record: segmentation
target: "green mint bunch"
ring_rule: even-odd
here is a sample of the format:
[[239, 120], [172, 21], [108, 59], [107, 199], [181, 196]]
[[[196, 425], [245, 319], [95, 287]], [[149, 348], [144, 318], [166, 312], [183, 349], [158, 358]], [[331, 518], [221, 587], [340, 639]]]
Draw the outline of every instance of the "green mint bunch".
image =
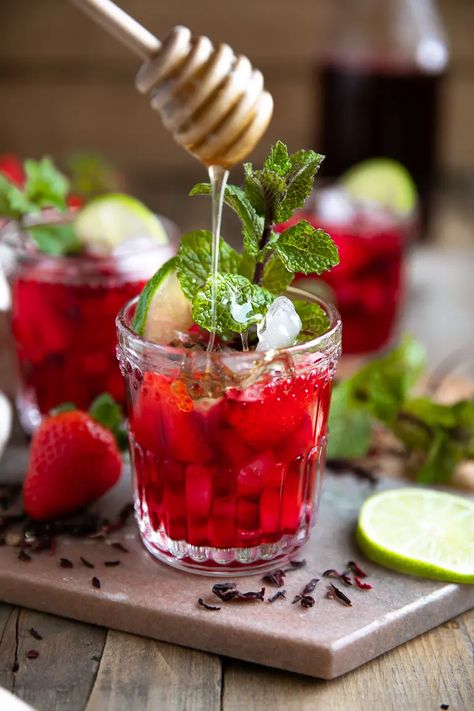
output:
[[[239, 254], [221, 238], [219, 273], [215, 285], [217, 297], [217, 334], [224, 339], [229, 339], [237, 333], [243, 333], [260, 322], [276, 296], [284, 293], [297, 273], [320, 274], [338, 264], [337, 248], [329, 235], [303, 220], [283, 230], [275, 228], [291, 218], [294, 211], [302, 207], [313, 187], [314, 178], [324, 157], [310, 150], [302, 150], [290, 155], [282, 142], [278, 141], [272, 148], [261, 169], [254, 169], [251, 163], [244, 164], [245, 178], [243, 186], [228, 185], [225, 190], [224, 201], [238, 216], [242, 225], [243, 251]], [[204, 329], [210, 330], [212, 321], [212, 286], [210, 277], [212, 236], [209, 231], [200, 230], [188, 233], [182, 238], [177, 257], [177, 275], [185, 296], [193, 302], [193, 320]], [[329, 326], [326, 314], [318, 305], [296, 300], [294, 305], [302, 321], [302, 329], [299, 339], [305, 340], [323, 334]], [[189, 195], [210, 195], [212, 189], [208, 183], [201, 183], [194, 186]]]
[[329, 424], [331, 434], [328, 445], [328, 459], [351, 459], [365, 456], [370, 451], [373, 424], [378, 422], [391, 431], [401, 442], [415, 464], [414, 474], [419, 482], [427, 484], [443, 483], [449, 481], [456, 465], [463, 460], [474, 458], [474, 400], [461, 401], [452, 405], [442, 405], [425, 396], [415, 396], [412, 391], [426, 367], [424, 347], [408, 335], [398, 347], [385, 356], [371, 361], [351, 377], [335, 386], [332, 396]]
[[[29, 159], [24, 162], [25, 182], [24, 186], [20, 188], [12, 182], [4, 175], [0, 174], [0, 217], [16, 221], [22, 225], [25, 217], [40, 213], [43, 208], [51, 207], [61, 212], [67, 209], [67, 196], [69, 192], [69, 180], [57, 169], [50, 157], [45, 157], [38, 161]], [[71, 225], [61, 224], [33, 226], [26, 229], [40, 251], [51, 255], [73, 254], [81, 250], [81, 244]]]

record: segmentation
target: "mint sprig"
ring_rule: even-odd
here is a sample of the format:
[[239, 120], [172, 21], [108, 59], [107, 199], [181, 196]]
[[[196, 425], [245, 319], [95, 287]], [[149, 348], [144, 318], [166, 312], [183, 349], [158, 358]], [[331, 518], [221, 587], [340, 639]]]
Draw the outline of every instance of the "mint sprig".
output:
[[[52, 207], [62, 212], [67, 209], [67, 197], [69, 190], [69, 181], [56, 167], [50, 157], [44, 157], [40, 161], [28, 160], [24, 161], [25, 183], [21, 189], [4, 176], [0, 174], [0, 216], [15, 220], [21, 224], [26, 216], [40, 213], [43, 208]], [[28, 233], [40, 251], [54, 256], [76, 254], [81, 248], [81, 244], [74, 232], [72, 225], [54, 224], [26, 227]]]
[[429, 484], [449, 482], [456, 465], [464, 459], [474, 458], [474, 400], [461, 401], [452, 405], [439, 404], [428, 397], [415, 396], [412, 391], [426, 367], [423, 345], [407, 336], [398, 347], [385, 356], [373, 360], [351, 377], [336, 385], [333, 391], [329, 422], [331, 434], [328, 446], [328, 459], [351, 459], [365, 456], [371, 449], [373, 426], [376, 422], [391, 431], [403, 445], [414, 468], [414, 475], [419, 482]]
[[[231, 295], [237, 293], [239, 299], [247, 298], [251, 316], [247, 322], [251, 325], [264, 317], [266, 309], [262, 310], [262, 305], [271, 303], [270, 299], [285, 292], [297, 273], [320, 274], [338, 264], [337, 247], [328, 235], [303, 220], [282, 232], [275, 227], [290, 218], [294, 210], [301, 208], [312, 189], [315, 176], [324, 157], [310, 150], [302, 150], [290, 155], [285, 145], [279, 140], [272, 148], [261, 169], [254, 169], [251, 163], [244, 164], [244, 186], [227, 185], [223, 200], [238, 216], [242, 224], [243, 252], [237, 261], [234, 251], [227, 260], [225, 248], [221, 245], [220, 277], [218, 295], [224, 298], [226, 306], [219, 305], [218, 333], [220, 327], [240, 333], [245, 329], [230, 314]], [[210, 261], [209, 238], [206, 236], [206, 247], [198, 257], [193, 253], [188, 260], [184, 251], [177, 271], [184, 294], [193, 301], [193, 313], [202, 327], [208, 328], [209, 284], [204, 278], [209, 273]], [[328, 320], [323, 310], [315, 304], [305, 311], [306, 321], [302, 323], [305, 340], [322, 334], [328, 328]], [[209, 183], [199, 183], [191, 190], [190, 195], [208, 195], [212, 192]], [[246, 280], [227, 279], [228, 275], [238, 275]]]

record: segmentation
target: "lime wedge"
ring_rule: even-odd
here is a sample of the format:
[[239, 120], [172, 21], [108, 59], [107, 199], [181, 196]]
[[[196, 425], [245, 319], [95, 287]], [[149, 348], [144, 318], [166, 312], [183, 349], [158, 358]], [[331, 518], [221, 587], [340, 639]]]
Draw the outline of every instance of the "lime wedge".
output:
[[138, 200], [128, 195], [116, 193], [103, 195], [93, 200], [80, 211], [75, 221], [75, 230], [82, 243], [97, 252], [108, 254], [117, 246], [125, 241], [141, 238], [149, 238], [155, 242], [164, 244], [168, 242], [166, 231], [157, 216]]
[[341, 183], [354, 199], [364, 201], [377, 203], [401, 216], [409, 216], [414, 210], [417, 203], [417, 190], [414, 182], [408, 170], [400, 163], [395, 160], [386, 158], [374, 158], [362, 162], [349, 169], [341, 178]]
[[439, 580], [463, 583], [474, 583], [474, 501], [462, 497], [433, 490], [417, 488], [404, 488], [390, 490], [371, 496], [363, 505], [360, 511], [357, 532], [359, 546], [368, 558], [384, 566], [401, 572]]
[[176, 259], [172, 258], [161, 267], [145, 286], [138, 301], [132, 325], [133, 329], [140, 335], [151, 341], [161, 344], [168, 344], [175, 336], [177, 331], [186, 333], [193, 324], [191, 302], [186, 299], [180, 285], [176, 272]]

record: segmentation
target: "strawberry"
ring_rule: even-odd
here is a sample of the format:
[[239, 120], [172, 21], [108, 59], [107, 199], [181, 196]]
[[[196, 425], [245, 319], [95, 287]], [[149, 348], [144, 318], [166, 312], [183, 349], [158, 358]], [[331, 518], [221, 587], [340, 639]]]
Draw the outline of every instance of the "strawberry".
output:
[[258, 448], [272, 447], [281, 443], [283, 439], [297, 427], [311, 406], [314, 399], [314, 384], [304, 378], [295, 378], [290, 381], [283, 380], [260, 387], [255, 387], [255, 397], [249, 397], [249, 392], [231, 391], [226, 399], [225, 406], [225, 417], [231, 428], [249, 445]]
[[25, 174], [21, 160], [15, 154], [2, 154], [0, 157], [0, 174], [2, 174], [12, 182], [19, 187], [23, 187], [25, 180]]
[[73, 410], [46, 417], [34, 435], [31, 447], [29, 463], [23, 489], [25, 511], [32, 518], [38, 520], [46, 520], [71, 514], [100, 497], [118, 481], [121, 472], [122, 462], [114, 435], [85, 412], [77, 410]]
[[145, 372], [142, 384], [133, 416], [133, 430], [135, 438], [140, 445], [158, 455], [168, 456], [180, 462], [194, 464], [207, 463], [212, 457], [212, 450], [207, 442], [208, 420], [212, 418], [212, 413], [202, 413], [195, 410], [193, 402], [187, 393], [185, 386], [179, 379], [172, 381], [157, 373]]

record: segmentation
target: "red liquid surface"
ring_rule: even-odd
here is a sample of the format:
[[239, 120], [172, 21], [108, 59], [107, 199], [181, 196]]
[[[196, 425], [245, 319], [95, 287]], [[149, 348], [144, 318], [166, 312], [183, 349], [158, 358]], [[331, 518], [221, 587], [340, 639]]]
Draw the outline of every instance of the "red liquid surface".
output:
[[[297, 222], [303, 218], [329, 233], [338, 247], [340, 264], [319, 277], [331, 287], [332, 294], [324, 294], [324, 298], [334, 301], [341, 315], [343, 325], [342, 344], [343, 354], [367, 353], [378, 350], [389, 343], [394, 333], [404, 294], [404, 250], [407, 237], [407, 227], [391, 221], [379, 224], [370, 222], [370, 218], [345, 224], [325, 223], [312, 213], [300, 213], [292, 222]], [[298, 287], [298, 281], [308, 277], [298, 277], [295, 282]], [[308, 289], [308, 284], [301, 281], [301, 285]]]
[[56, 273], [44, 272], [40, 263], [30, 268], [23, 268], [12, 284], [12, 323], [23, 390], [26, 397], [34, 399], [41, 413], [45, 414], [52, 408], [66, 401], [72, 402], [79, 408], [86, 409], [98, 394], [107, 391], [120, 402], [124, 403], [125, 395], [123, 380], [116, 359], [116, 342], [115, 317], [125, 302], [137, 294], [144, 287], [145, 279], [134, 280], [127, 275], [103, 273], [102, 282], [96, 278], [90, 283], [69, 283]]
[[318, 473], [327, 420], [330, 394], [330, 377], [324, 373], [306, 375], [255, 385], [244, 391], [232, 390], [216, 401], [194, 401], [187, 395], [183, 383], [147, 371], [138, 382], [132, 377], [130, 422], [132, 455], [134, 460], [137, 513], [147, 531], [164, 533], [173, 540], [183, 540], [192, 545], [222, 548], [249, 547], [278, 541], [286, 534], [294, 534], [311, 521], [313, 502], [318, 493]]

